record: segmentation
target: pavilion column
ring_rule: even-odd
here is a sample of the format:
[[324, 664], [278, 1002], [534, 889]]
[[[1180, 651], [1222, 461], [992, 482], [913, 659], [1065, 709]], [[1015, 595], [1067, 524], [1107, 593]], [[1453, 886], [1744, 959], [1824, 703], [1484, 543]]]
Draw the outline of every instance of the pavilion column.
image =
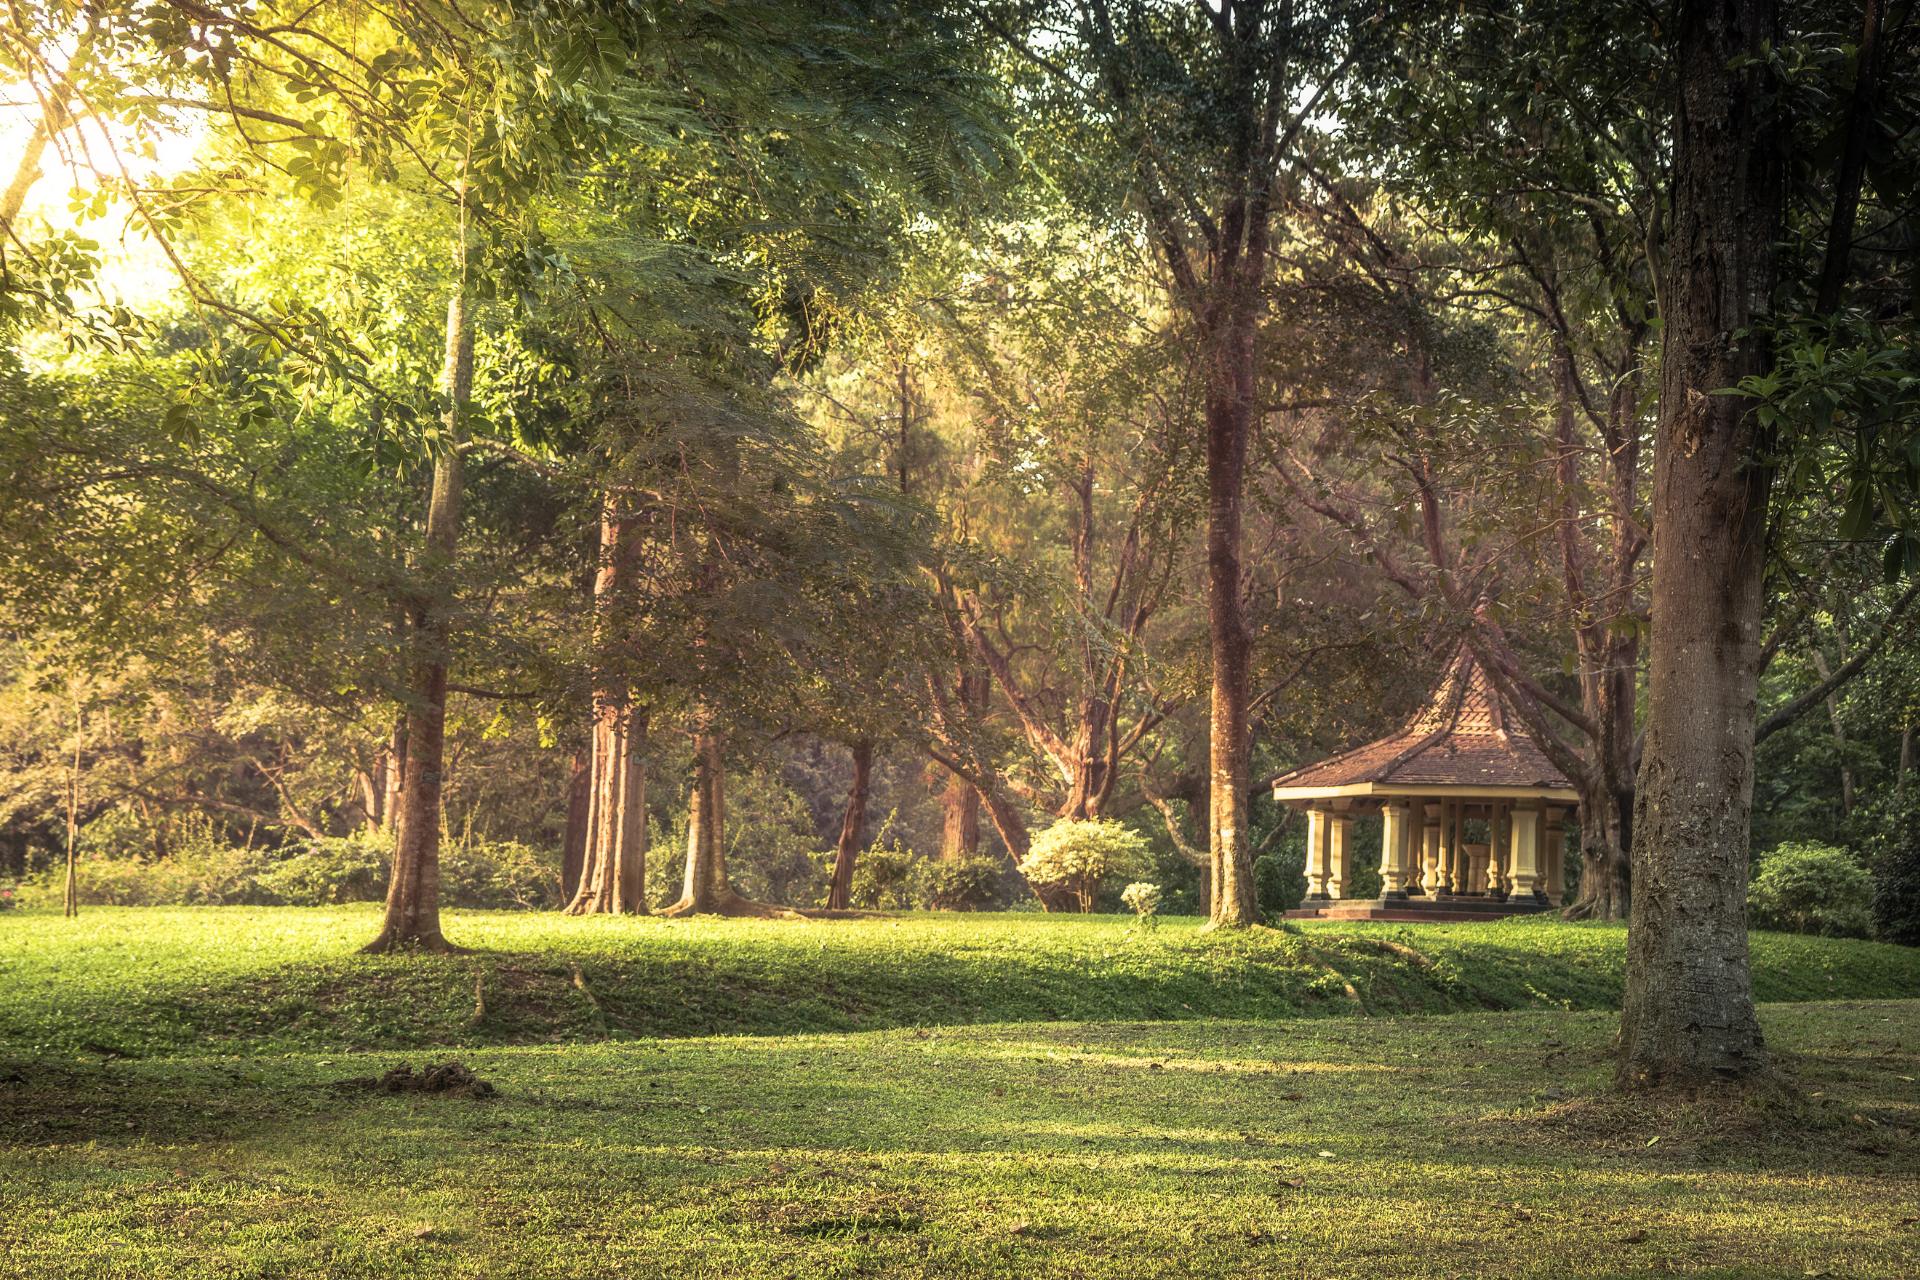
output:
[[1512, 890], [1513, 858], [1512, 827], [1509, 816], [1512, 808], [1505, 801], [1491, 805], [1489, 827], [1490, 865], [1488, 889], [1493, 896], [1504, 897]]
[[1470, 895], [1473, 891], [1471, 876], [1472, 866], [1471, 851], [1467, 848], [1466, 835], [1466, 806], [1464, 801], [1456, 800], [1451, 802], [1450, 846], [1452, 853], [1452, 881], [1456, 895]]
[[1347, 811], [1351, 804], [1351, 799], [1341, 798], [1334, 801], [1336, 811], [1329, 816], [1329, 890], [1333, 897], [1343, 899], [1348, 896], [1352, 870], [1351, 842], [1352, 815]]
[[1441, 828], [1440, 821], [1443, 805], [1435, 803], [1422, 804], [1423, 819], [1422, 842], [1423, 869], [1422, 888], [1427, 896], [1436, 896], [1443, 892], [1446, 886], [1441, 857]]
[[1560, 906], [1565, 894], [1564, 861], [1565, 832], [1563, 825], [1566, 809], [1558, 807], [1549, 807], [1544, 810], [1545, 820], [1544, 843], [1546, 870], [1546, 894], [1551, 905]]
[[1410, 836], [1410, 807], [1405, 799], [1390, 799], [1383, 809], [1382, 855], [1379, 869], [1383, 880], [1382, 899], [1407, 899], [1410, 875], [1409, 860]]
[[1329, 839], [1329, 813], [1324, 809], [1316, 807], [1307, 809], [1308, 823], [1306, 873], [1308, 883], [1306, 901], [1323, 901], [1329, 898], [1327, 888], [1329, 873], [1328, 847]]
[[1540, 888], [1542, 880], [1540, 873], [1540, 812], [1536, 807], [1516, 808], [1512, 813], [1513, 827], [1512, 899], [1532, 899], [1544, 904], [1546, 899]]

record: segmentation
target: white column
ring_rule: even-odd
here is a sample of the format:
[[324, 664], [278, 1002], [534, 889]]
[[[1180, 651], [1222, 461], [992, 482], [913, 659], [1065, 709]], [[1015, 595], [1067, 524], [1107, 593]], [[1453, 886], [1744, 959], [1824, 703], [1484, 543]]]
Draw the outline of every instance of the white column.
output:
[[1344, 810], [1352, 801], [1335, 800], [1336, 812], [1330, 815], [1329, 864], [1329, 892], [1336, 898], [1347, 898], [1349, 891], [1352, 865], [1351, 850], [1351, 833], [1352, 815]]
[[1539, 824], [1541, 814], [1537, 808], [1515, 808], [1512, 812], [1513, 830], [1512, 897], [1516, 899], [1545, 899], [1541, 892]]
[[1503, 802], [1490, 805], [1489, 833], [1490, 859], [1489, 892], [1511, 892], [1513, 870], [1511, 837], [1512, 831], [1508, 818], [1510, 804]]
[[1306, 875], [1308, 882], [1306, 900], [1324, 900], [1328, 898], [1327, 885], [1329, 868], [1328, 859], [1329, 816], [1326, 810], [1317, 807], [1307, 810], [1308, 822]]
[[1383, 880], [1383, 898], [1402, 899], [1406, 897], [1409, 879], [1410, 811], [1407, 801], [1400, 799], [1389, 799], [1383, 810], [1382, 856], [1379, 870]]
[[1544, 810], [1545, 823], [1544, 842], [1546, 865], [1546, 893], [1551, 905], [1560, 906], [1565, 894], [1564, 859], [1565, 834], [1563, 824], [1567, 811], [1560, 807], [1549, 807]]
[[1424, 821], [1422, 830], [1423, 858], [1422, 889], [1427, 896], [1435, 896], [1440, 893], [1444, 882], [1441, 860], [1441, 834], [1440, 820], [1443, 806], [1434, 802], [1421, 806]]

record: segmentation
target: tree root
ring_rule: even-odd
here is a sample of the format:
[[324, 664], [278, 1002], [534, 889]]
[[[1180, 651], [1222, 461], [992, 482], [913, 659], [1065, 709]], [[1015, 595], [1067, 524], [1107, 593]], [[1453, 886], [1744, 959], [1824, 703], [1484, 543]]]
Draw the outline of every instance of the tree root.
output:
[[576, 961], [569, 961], [573, 985], [584, 997], [592, 1009], [603, 1039], [610, 1038], [611, 1031], [603, 1008], [588, 987], [580, 964]]
[[1371, 1015], [1357, 989], [1343, 973], [1328, 962], [1325, 957], [1311, 946], [1303, 948], [1307, 955], [1327, 973], [1337, 978], [1341, 983], [1347, 996], [1364, 1017]]
[[684, 898], [656, 913], [659, 917], [669, 919], [685, 918], [701, 914], [708, 914], [731, 918], [764, 919], [806, 919], [804, 915], [793, 909], [746, 899], [736, 894], [728, 894], [703, 911], [691, 898]]
[[473, 1015], [463, 1024], [468, 1027], [477, 1026], [485, 1017], [487, 1011], [484, 999], [483, 985], [484, 975], [476, 971], [474, 992], [475, 998], [475, 1005]]
[[376, 955], [409, 950], [430, 954], [447, 955], [464, 955], [477, 954], [474, 949], [455, 945], [450, 942], [437, 930], [430, 934], [407, 936], [400, 936], [390, 929], [384, 931], [373, 940], [358, 950], [358, 954]]

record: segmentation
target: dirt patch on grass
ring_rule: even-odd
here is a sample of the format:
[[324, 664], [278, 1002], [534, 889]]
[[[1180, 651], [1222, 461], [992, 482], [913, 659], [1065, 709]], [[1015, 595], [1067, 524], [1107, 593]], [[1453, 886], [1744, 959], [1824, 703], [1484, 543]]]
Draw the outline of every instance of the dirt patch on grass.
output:
[[423, 1072], [416, 1074], [410, 1064], [402, 1064], [377, 1077], [358, 1077], [340, 1081], [333, 1087], [345, 1090], [361, 1090], [392, 1094], [432, 1094], [452, 1098], [478, 1099], [495, 1095], [497, 1091], [493, 1085], [477, 1076], [460, 1061], [450, 1061], [442, 1064], [430, 1064]]

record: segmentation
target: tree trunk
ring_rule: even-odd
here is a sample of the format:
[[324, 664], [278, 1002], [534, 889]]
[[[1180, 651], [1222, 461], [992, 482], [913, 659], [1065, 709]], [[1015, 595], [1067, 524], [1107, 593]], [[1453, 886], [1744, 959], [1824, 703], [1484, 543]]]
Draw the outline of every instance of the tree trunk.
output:
[[957, 775], [949, 774], [949, 782], [940, 797], [943, 815], [941, 861], [959, 861], [974, 856], [978, 851], [980, 832], [980, 797], [977, 790]]
[[718, 736], [710, 733], [695, 734], [695, 779], [689, 807], [688, 851], [682, 898], [659, 913], [667, 918], [703, 914], [765, 918], [780, 917], [795, 918], [800, 914], [789, 909], [751, 901], [734, 891], [727, 871], [725, 851], [725, 770]]
[[566, 910], [568, 914], [646, 914], [644, 872], [647, 849], [646, 762], [648, 719], [646, 708], [603, 706], [593, 729], [586, 826], [587, 843], [580, 883]]
[[1913, 753], [1913, 726], [1910, 721], [1903, 727], [1894, 794], [1897, 800], [1904, 796]]
[[1764, 443], [1751, 400], [1716, 393], [1768, 368], [1765, 340], [1748, 330], [1764, 317], [1774, 282], [1774, 248], [1781, 230], [1783, 173], [1762, 45], [1777, 35], [1773, 0], [1693, 0], [1680, 8], [1676, 45], [1677, 89], [1664, 354], [1652, 502], [1657, 539], [1651, 593], [1653, 619], [1646, 747], [1636, 790], [1627, 975], [1616, 1079], [1625, 1088], [1681, 1087], [1774, 1075], [1754, 1010], [1745, 916], [1749, 834], [1770, 474], [1758, 461]]
[[1212, 673], [1210, 736], [1210, 856], [1209, 928], [1250, 926], [1261, 921], [1254, 892], [1248, 826], [1249, 638], [1242, 599], [1241, 532], [1244, 471], [1253, 403], [1253, 333], [1250, 319], [1241, 319], [1219, 339], [1214, 380], [1206, 408], [1208, 504], [1206, 540]]
[[445, 952], [457, 950], [441, 934], [438, 899], [445, 716], [454, 590], [453, 573], [464, 488], [459, 423], [461, 409], [472, 396], [473, 330], [464, 291], [457, 289], [449, 303], [443, 385], [451, 404], [447, 421], [452, 444], [436, 460], [427, 519], [423, 567], [433, 596], [414, 606], [409, 622], [414, 655], [405, 733], [406, 753], [399, 804], [394, 811], [398, 826], [389, 896], [382, 930], [362, 951], [376, 954], [403, 947]]
[[567, 794], [567, 816], [563, 847], [562, 902], [572, 904], [583, 879], [589, 840], [589, 825], [592, 773], [591, 750], [578, 750], [574, 752]]
[[856, 859], [864, 837], [873, 749], [872, 741], [863, 739], [853, 744], [852, 751], [854, 774], [852, 786], [849, 792], [832, 875], [827, 905], [830, 910], [846, 910], [850, 908], [850, 894]]

